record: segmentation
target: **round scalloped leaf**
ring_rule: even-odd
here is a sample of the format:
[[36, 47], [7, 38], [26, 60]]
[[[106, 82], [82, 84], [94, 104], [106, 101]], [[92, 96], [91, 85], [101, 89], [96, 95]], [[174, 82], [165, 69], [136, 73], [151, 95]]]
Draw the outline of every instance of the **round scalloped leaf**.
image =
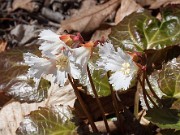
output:
[[180, 112], [179, 114], [178, 110], [175, 110], [166, 108], [158, 109], [160, 108], [156, 109], [158, 108], [153, 108], [149, 110], [148, 109], [146, 116], [144, 117], [154, 124], [163, 129], [173, 129], [180, 130]]
[[164, 65], [162, 70], [159, 75], [159, 81], [158, 79], [159, 85], [159, 86], [162, 92], [166, 94], [168, 96], [176, 98], [180, 98], [180, 57], [176, 58], [175, 58], [169, 62]]
[[168, 46], [171, 46], [179, 43], [180, 41], [180, 6], [175, 6], [177, 7], [171, 7], [163, 8], [162, 13], [162, 20], [160, 21], [156, 18], [152, 16], [147, 12], [146, 11], [132, 14], [127, 17], [122, 21], [118, 24], [112, 28], [111, 34], [109, 36], [113, 43], [115, 47], [120, 47], [125, 50], [128, 51], [143, 51], [147, 49], [162, 49]]
[[[68, 119], [66, 120], [65, 120], [62, 118], [64, 117], [68, 118], [64, 115], [66, 114], [60, 114], [55, 112], [47, 108], [39, 108], [38, 110], [34, 111], [31, 112], [29, 116], [25, 117], [25, 119], [24, 121], [20, 123], [20, 127], [16, 130], [17, 135], [25, 135], [23, 134], [30, 135], [67, 135], [76, 135], [77, 133], [75, 124]], [[62, 117], [61, 115], [63, 115], [63, 117]]]

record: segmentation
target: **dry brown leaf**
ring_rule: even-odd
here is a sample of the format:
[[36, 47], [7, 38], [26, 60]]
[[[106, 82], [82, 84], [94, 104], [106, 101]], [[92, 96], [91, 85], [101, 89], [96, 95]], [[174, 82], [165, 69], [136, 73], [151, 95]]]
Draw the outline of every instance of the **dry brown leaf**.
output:
[[76, 14], [78, 14], [78, 12], [79, 12], [92, 8], [90, 7], [94, 7], [97, 3], [97, 1], [95, 0], [84, 0], [82, 3], [81, 8], [79, 9], [71, 9], [70, 12], [72, 16]]
[[123, 18], [127, 16], [136, 11], [144, 9], [142, 7], [133, 0], [122, 0], [121, 2], [121, 6], [118, 10], [116, 14], [115, 20], [115, 24], [118, 24], [121, 20], [122, 22]]
[[[58, 85], [52, 85], [50, 89], [48, 90], [49, 94], [48, 98], [44, 101], [40, 103], [30, 103], [32, 104], [22, 103], [22, 104], [16, 101], [12, 101], [5, 105], [0, 111], [0, 135], [16, 135], [16, 130], [19, 126], [20, 122], [24, 119], [24, 116], [29, 114], [31, 111], [39, 109], [37, 108], [40, 107], [49, 107], [60, 110], [65, 107], [69, 106], [72, 107], [74, 106], [75, 98], [76, 98], [74, 94], [73, 90], [70, 84], [66, 86], [59, 88]], [[60, 105], [62, 106], [59, 106]]]
[[1, 111], [1, 107], [5, 105], [6, 103], [10, 101], [12, 97], [6, 95], [5, 92], [4, 92], [0, 90], [0, 109]]
[[150, 7], [150, 9], [156, 9], [162, 6], [165, 6], [169, 4], [180, 4], [180, 0], [156, 0], [156, 2], [152, 3]]
[[142, 6], [148, 6], [155, 2], [157, 0], [136, 0], [136, 2]]
[[5, 51], [7, 45], [7, 41], [1, 40], [0, 41], [0, 53], [4, 51]]
[[37, 39], [40, 29], [38, 28], [41, 28], [36, 25], [29, 25], [23, 24], [19, 24], [17, 25], [11, 30], [10, 34], [13, 35], [18, 42], [19, 47], [20, 46], [25, 45], [29, 46], [27, 45], [32, 45], [37, 43], [37, 40], [34, 39]]
[[109, 39], [108, 38], [109, 33], [110, 35], [111, 29], [112, 28], [106, 28], [108, 29], [100, 30], [96, 30], [92, 36], [91, 39], [91, 41], [95, 41], [100, 40], [103, 38], [105, 40]]
[[78, 14], [73, 15], [71, 18], [61, 22], [61, 28], [57, 31], [61, 32], [65, 30], [70, 31], [72, 30], [80, 32], [89, 32], [94, 30], [99, 27], [102, 22], [117, 8], [120, 3], [120, 0], [110, 0], [110, 1], [106, 3], [101, 5], [97, 5], [91, 8], [85, 9], [78, 12]]
[[38, 11], [40, 6], [39, 3], [32, 0], [14, 0], [12, 4], [12, 9], [11, 10], [13, 11], [19, 8], [22, 9], [23, 9], [30, 12]]
[[45, 101], [46, 106], [50, 106], [48, 107], [54, 106], [61, 105], [73, 107], [74, 105], [74, 104], [76, 97], [74, 93], [74, 90], [73, 90], [71, 85], [69, 84], [63, 87], [60, 87], [57, 85], [50, 86], [52, 87], [47, 91], [49, 92], [48, 97]]
[[148, 126], [146, 125], [149, 125], [150, 121], [145, 118], [144, 116], [146, 115], [146, 111], [145, 110], [141, 110], [138, 114], [138, 120], [140, 117], [140, 124]]

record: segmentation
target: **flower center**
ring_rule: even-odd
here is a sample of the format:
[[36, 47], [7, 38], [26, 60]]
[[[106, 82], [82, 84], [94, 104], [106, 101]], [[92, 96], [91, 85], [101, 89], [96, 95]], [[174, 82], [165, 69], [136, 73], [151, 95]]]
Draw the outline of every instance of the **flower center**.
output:
[[130, 71], [130, 64], [128, 63], [123, 63], [121, 69], [120, 68], [121, 72], [123, 72], [124, 75], [129, 75]]
[[63, 54], [61, 55], [60, 55], [56, 61], [56, 67], [60, 70], [65, 70], [67, 67], [69, 63], [69, 61], [68, 57]]

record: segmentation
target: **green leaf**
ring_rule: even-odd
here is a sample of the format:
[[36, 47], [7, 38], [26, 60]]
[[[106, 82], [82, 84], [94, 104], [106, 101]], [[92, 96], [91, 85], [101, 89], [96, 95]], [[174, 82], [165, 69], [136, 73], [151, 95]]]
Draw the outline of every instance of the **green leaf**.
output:
[[[25, 120], [21, 123], [19, 128], [17, 129], [16, 133], [19, 135], [25, 135], [23, 134], [30, 135], [75, 135], [77, 134], [76, 129], [76, 127], [73, 122], [71, 122], [68, 118], [67, 120], [63, 120], [63, 117], [59, 114], [47, 108], [38, 108], [40, 109], [32, 112], [31, 112], [29, 116], [25, 118]], [[63, 115], [66, 117], [65, 114], [60, 114]]]
[[180, 130], [180, 113], [176, 110], [165, 108], [159, 109], [161, 108], [156, 109], [158, 108], [153, 108], [149, 110], [148, 110], [146, 115], [145, 118], [152, 122], [154, 124], [163, 129], [173, 129]]
[[34, 45], [35, 46], [25, 47], [19, 47], [0, 53], [0, 75], [1, 73], [0, 80], [0, 87], [3, 91], [12, 96], [16, 99], [22, 102], [39, 102], [43, 100], [43, 99], [47, 97], [47, 90], [50, 86], [50, 83], [47, 81], [43, 79], [41, 79], [40, 84], [39, 82], [35, 82], [27, 76], [28, 66], [25, 65], [23, 58], [23, 53], [26, 52], [32, 52], [36, 54], [36, 55], [40, 55], [40, 52], [37, 45], [36, 46]]
[[162, 49], [168, 46], [171, 46], [179, 43], [180, 41], [180, 8], [178, 7], [167, 7], [169, 8], [164, 8], [162, 11], [162, 20], [160, 21], [156, 18], [152, 16], [146, 11], [139, 13], [134, 13], [125, 18], [125, 19], [118, 24], [112, 28], [111, 35], [110, 33], [109, 37], [112, 41], [115, 47], [120, 47], [125, 50], [128, 51], [143, 51], [147, 49]]
[[92, 77], [94, 84], [99, 96], [106, 96], [110, 95], [111, 91], [110, 93], [109, 81], [108, 83], [108, 78], [105, 73], [105, 75], [103, 75], [103, 70], [94, 70], [92, 76]]
[[161, 91], [167, 95], [167, 96], [176, 98], [180, 98], [180, 73], [179, 75], [180, 71], [180, 57], [176, 58], [175, 58], [169, 62], [164, 65], [162, 70], [159, 75], [159, 80], [158, 80]]

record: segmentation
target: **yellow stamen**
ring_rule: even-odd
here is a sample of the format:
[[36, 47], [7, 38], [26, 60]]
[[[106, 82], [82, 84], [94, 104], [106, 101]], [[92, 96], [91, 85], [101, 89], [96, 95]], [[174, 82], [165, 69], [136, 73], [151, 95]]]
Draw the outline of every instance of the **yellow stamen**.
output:
[[122, 64], [121, 73], [122, 71], [124, 75], [129, 75], [130, 71], [130, 64], [128, 63], [124, 63]]
[[60, 70], [65, 70], [67, 67], [69, 63], [68, 57], [62, 54], [61, 54], [56, 61], [56, 67]]

